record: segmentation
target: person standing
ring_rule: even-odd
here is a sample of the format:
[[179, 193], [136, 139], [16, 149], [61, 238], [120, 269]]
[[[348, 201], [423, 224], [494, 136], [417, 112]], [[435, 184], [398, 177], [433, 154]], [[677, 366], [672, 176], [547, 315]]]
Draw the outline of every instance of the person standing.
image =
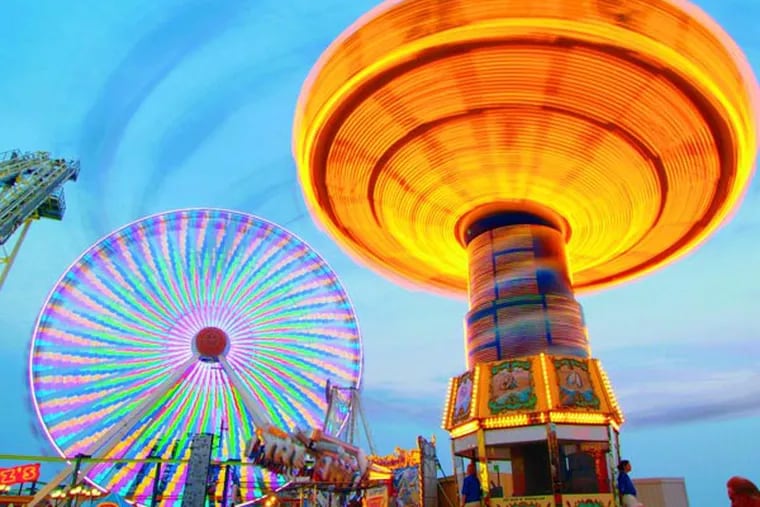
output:
[[476, 473], [475, 464], [472, 462], [467, 465], [466, 475], [463, 481], [461, 493], [461, 507], [480, 507], [482, 498], [482, 492], [479, 480]]
[[641, 507], [642, 505], [637, 498], [637, 491], [629, 475], [632, 468], [631, 464], [629, 460], [621, 460], [618, 466], [619, 475], [618, 476], [617, 482], [619, 494], [621, 495], [622, 503], [624, 507]]
[[729, 479], [726, 486], [729, 498], [731, 502], [731, 507], [760, 507], [760, 491], [754, 483], [747, 479], [742, 477], [734, 476]]

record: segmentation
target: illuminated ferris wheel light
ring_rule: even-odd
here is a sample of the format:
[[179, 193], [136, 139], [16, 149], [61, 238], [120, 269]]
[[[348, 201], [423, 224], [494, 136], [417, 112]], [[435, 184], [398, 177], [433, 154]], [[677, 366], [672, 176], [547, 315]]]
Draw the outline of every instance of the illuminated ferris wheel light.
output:
[[[98, 241], [71, 265], [54, 287], [39, 316], [32, 340], [29, 373], [36, 413], [51, 443], [63, 457], [90, 453], [91, 447], [112, 442], [109, 457], [187, 459], [192, 435], [225, 430], [214, 459], [239, 459], [254, 430], [253, 421], [262, 419], [255, 409], [260, 406], [270, 423], [287, 430], [322, 426], [327, 408], [323, 387], [327, 379], [343, 385], [358, 386], [361, 374], [362, 348], [354, 310], [338, 279], [323, 259], [292, 233], [255, 216], [226, 210], [194, 209], [163, 213], [136, 221]], [[101, 463], [90, 466], [87, 476], [99, 486], [140, 502], [150, 497], [154, 478], [144, 464], [114, 466]], [[250, 465], [239, 469], [244, 498], [250, 500], [283, 485], [285, 478]], [[183, 463], [163, 467], [158, 485], [167, 504], [178, 503], [187, 467]]]

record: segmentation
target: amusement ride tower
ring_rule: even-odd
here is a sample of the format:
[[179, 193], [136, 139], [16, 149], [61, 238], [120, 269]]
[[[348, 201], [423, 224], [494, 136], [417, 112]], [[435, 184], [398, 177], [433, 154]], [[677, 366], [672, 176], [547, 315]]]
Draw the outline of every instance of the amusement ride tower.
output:
[[467, 295], [470, 304], [465, 321], [466, 373], [452, 380], [444, 421], [455, 454], [478, 462], [482, 486], [490, 485], [492, 505], [546, 505], [590, 499], [605, 505], [612, 500], [610, 464], [622, 415], [599, 363], [591, 357], [583, 315], [575, 294], [630, 280], [672, 262], [704, 241], [738, 204], [752, 174], [757, 142], [757, 84], [739, 49], [716, 24], [695, 6], [675, 0], [403, 0], [388, 2], [355, 23], [327, 49], [306, 82], [295, 118], [294, 149], [305, 197], [313, 215], [342, 246], [382, 272], [434, 290]]
[[[79, 171], [79, 162], [60, 158], [52, 160], [50, 153], [42, 151], [22, 153], [19, 149], [0, 153], [0, 287], [1, 289], [22, 245], [32, 221], [41, 218], [62, 220], [66, 207], [62, 186], [68, 181], [76, 181]], [[8, 253], [4, 252], [12, 235], [20, 229], [15, 242]]]

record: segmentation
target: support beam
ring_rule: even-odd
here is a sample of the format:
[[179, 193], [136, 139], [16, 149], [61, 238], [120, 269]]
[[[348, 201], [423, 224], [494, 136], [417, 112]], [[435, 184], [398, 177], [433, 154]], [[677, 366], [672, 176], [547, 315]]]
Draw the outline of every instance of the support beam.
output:
[[227, 375], [231, 386], [234, 386], [241, 399], [248, 410], [253, 420], [255, 428], [263, 429], [272, 426], [270, 419], [266, 416], [266, 412], [260, 403], [251, 395], [247, 389], [243, 388], [245, 384], [223, 355], [220, 355], [217, 359], [220, 364]]
[[2, 271], [0, 271], [0, 289], [2, 289], [11, 268], [17, 256], [21, 246], [27, 234], [33, 218], [29, 218], [24, 221], [17, 239], [10, 252], [7, 256], [0, 256], [0, 264], [2, 267]]
[[352, 397], [353, 402], [354, 406], [353, 408], [357, 411], [361, 421], [365, 434], [370, 453], [373, 455], [377, 454], [370, 431], [369, 425], [367, 420], [365, 416], [361, 400], [359, 394], [359, 388], [353, 388]]
[[181, 505], [183, 507], [204, 507], [207, 494], [207, 481], [209, 473], [214, 434], [203, 434], [196, 434], [193, 438], [191, 445], [191, 449], [190, 462], [184, 486]]

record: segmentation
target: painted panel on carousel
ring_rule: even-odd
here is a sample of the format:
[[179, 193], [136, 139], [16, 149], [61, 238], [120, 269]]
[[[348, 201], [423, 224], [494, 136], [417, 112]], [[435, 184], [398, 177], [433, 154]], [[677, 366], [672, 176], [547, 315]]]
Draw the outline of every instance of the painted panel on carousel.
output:
[[491, 415], [514, 411], [532, 411], [537, 409], [537, 399], [533, 377], [533, 363], [529, 360], [508, 360], [495, 363], [491, 363], [488, 367], [490, 371], [490, 381], [488, 407]]
[[473, 403], [474, 378], [474, 371], [470, 371], [458, 377], [455, 383], [455, 393], [451, 419], [452, 427], [460, 424], [470, 419], [472, 403]]
[[614, 507], [615, 504], [613, 495], [609, 494], [563, 494], [562, 497], [564, 507]]
[[490, 502], [493, 507], [554, 507], [554, 496], [531, 496], [529, 497], [511, 497], [500, 499], [491, 499]]
[[553, 360], [559, 393], [559, 406], [563, 408], [571, 408], [599, 410], [601, 407], [601, 402], [595, 391], [591, 378], [588, 361], [569, 358], [556, 358]]

